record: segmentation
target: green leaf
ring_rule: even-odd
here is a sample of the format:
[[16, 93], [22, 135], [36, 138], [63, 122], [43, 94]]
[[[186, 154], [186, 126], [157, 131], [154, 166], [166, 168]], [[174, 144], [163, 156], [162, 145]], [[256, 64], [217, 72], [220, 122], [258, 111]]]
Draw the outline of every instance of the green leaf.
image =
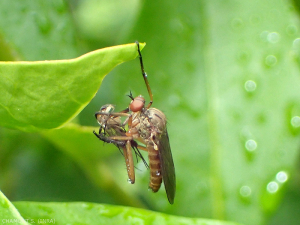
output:
[[36, 223], [43, 220], [44, 224], [55, 224], [59, 225], [68, 224], [89, 224], [93, 225], [108, 224], [157, 224], [186, 224], [209, 225], [238, 225], [237, 223], [217, 221], [215, 220], [202, 219], [188, 218], [168, 215], [166, 214], [154, 212], [142, 209], [133, 208], [89, 203], [48, 203], [26, 202], [14, 202], [15, 205], [24, 217], [33, 221]]
[[[75, 59], [65, 60], [45, 61], [23, 62], [0, 62], [0, 118], [1, 116], [0, 125], [3, 126], [28, 131], [33, 131], [41, 129], [49, 129], [61, 126], [76, 116], [90, 101], [96, 93], [105, 75], [111, 71], [114, 67], [123, 62], [134, 59], [137, 55], [136, 44], [127, 44], [94, 51]], [[141, 43], [141, 48], [145, 45]]]
[[28, 225], [28, 224], [20, 214], [18, 211], [11, 202], [7, 199], [5, 195], [0, 191], [0, 223], [3, 224], [13, 224], [13, 223], [17, 224]]
[[72, 16], [70, 15], [68, 6], [63, 0], [49, 1], [35, 1], [27, 0], [19, 1], [1, 0], [0, 5], [0, 60], [38, 60], [63, 59], [76, 57], [78, 54], [77, 45], [75, 35], [75, 27], [73, 23]]
[[[184, 6], [180, 1], [164, 2], [146, 2], [133, 33], [128, 39], [134, 38], [147, 40], [147, 49], [143, 52], [144, 64], [154, 96], [153, 106], [163, 111], [168, 119], [168, 130], [177, 176], [177, 190], [175, 200], [176, 207], [163, 204], [154, 197], [149, 198], [155, 209], [178, 215], [205, 217], [230, 220], [250, 224], [263, 224], [279, 205], [287, 184], [293, 174], [299, 148], [299, 132], [300, 100], [299, 89], [300, 85], [299, 64], [296, 60], [299, 53], [299, 20], [292, 5], [285, 1], [262, 0], [264, 1], [209, 1], [185, 2]], [[111, 103], [123, 108], [125, 104], [122, 93], [131, 89], [135, 95], [142, 94], [148, 98], [147, 91], [142, 79], [137, 72], [139, 66], [125, 65], [113, 81], [113, 90], [118, 90], [121, 94]], [[122, 74], [133, 74], [123, 79]]]
[[[136, 197], [136, 186], [125, 185], [127, 180], [126, 170], [124, 170], [124, 157], [121, 155], [116, 146], [109, 144], [105, 144], [93, 135], [93, 130], [97, 131], [99, 127], [86, 127], [70, 123], [59, 129], [55, 129], [43, 131], [41, 134], [80, 165], [84, 172], [95, 185], [111, 195], [116, 201], [129, 206], [141, 207], [145, 207], [143, 203], [138, 199]], [[117, 155], [117, 159], [113, 158], [113, 162], [109, 157], [113, 155]]]

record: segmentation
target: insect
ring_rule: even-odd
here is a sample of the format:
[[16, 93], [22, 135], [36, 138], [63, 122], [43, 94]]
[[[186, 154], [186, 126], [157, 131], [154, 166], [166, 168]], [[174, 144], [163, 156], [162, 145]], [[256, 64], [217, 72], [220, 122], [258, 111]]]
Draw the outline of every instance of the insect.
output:
[[114, 111], [114, 106], [110, 104], [106, 104], [101, 107], [99, 112], [95, 112], [95, 116], [100, 125], [99, 134], [94, 131], [93, 132], [99, 139], [107, 143], [112, 143], [117, 146], [120, 151], [123, 150], [122, 154], [124, 155], [127, 169], [128, 177], [128, 181], [133, 184], [135, 181], [135, 177], [131, 147], [132, 147], [137, 157], [141, 158], [147, 169], [148, 165], [143, 157], [137, 148], [138, 144], [134, 140], [128, 141], [119, 140], [115, 140], [108, 138], [111, 136], [126, 136], [126, 131], [121, 121], [120, 116], [115, 116], [99, 114], [101, 112], [109, 114]]
[[[130, 154], [131, 147], [149, 152], [148, 153], [150, 172], [150, 178], [149, 187], [153, 192], [157, 192], [160, 188], [162, 181], [163, 181], [170, 204], [174, 203], [176, 184], [175, 170], [166, 125], [166, 118], [163, 112], [155, 108], [151, 108], [153, 101], [153, 97], [149, 83], [145, 72], [141, 53], [138, 42], [136, 42], [137, 46], [142, 74], [147, 88], [150, 99], [150, 101], [146, 107], [144, 97], [140, 95], [134, 98], [130, 92], [129, 96], [132, 100], [128, 108], [120, 112], [113, 112], [114, 108], [110, 107], [99, 111], [95, 114], [98, 121], [102, 128], [106, 129], [106, 136], [103, 136], [100, 129], [98, 135], [95, 133], [98, 138], [106, 142], [112, 143], [119, 147], [123, 147], [123, 151], [126, 145], [126, 152], [124, 154], [127, 168], [129, 179], [134, 178], [134, 167], [132, 154]], [[122, 115], [126, 118], [124, 122], [120, 122], [120, 118]], [[127, 132], [123, 127], [127, 124], [128, 126]], [[137, 144], [136, 141], [141, 142], [144, 146]]]

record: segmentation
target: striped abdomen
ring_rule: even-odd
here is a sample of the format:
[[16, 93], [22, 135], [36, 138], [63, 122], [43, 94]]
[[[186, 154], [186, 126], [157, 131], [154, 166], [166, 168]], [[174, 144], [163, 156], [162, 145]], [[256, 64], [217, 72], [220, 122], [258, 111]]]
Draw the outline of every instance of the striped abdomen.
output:
[[160, 187], [162, 182], [161, 165], [161, 164], [159, 156], [159, 151], [154, 149], [154, 148], [151, 144], [150, 146], [148, 145], [147, 147], [149, 160], [150, 174], [150, 180], [149, 187], [153, 192], [157, 192], [158, 191]]

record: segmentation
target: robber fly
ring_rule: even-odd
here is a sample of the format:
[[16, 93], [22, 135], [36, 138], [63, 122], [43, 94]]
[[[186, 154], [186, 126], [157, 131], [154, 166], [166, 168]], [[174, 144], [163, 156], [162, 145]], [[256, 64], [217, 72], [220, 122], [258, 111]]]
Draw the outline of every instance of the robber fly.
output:
[[[143, 61], [138, 42], [136, 42], [139, 56], [142, 74], [150, 97], [150, 101], [146, 107], [145, 104], [145, 99], [140, 95], [134, 98], [131, 93], [129, 96], [132, 100], [128, 108], [118, 113], [113, 112], [114, 107], [107, 110], [101, 110], [96, 113], [96, 117], [101, 127], [108, 128], [106, 132], [105, 140], [101, 139], [103, 135], [102, 135], [100, 130], [98, 135], [96, 134], [98, 138], [106, 142], [113, 143], [119, 147], [124, 145], [126, 145], [126, 154], [124, 153], [127, 169], [130, 167], [133, 171], [131, 171], [134, 175], [132, 154], [129, 153], [131, 148], [135, 148], [149, 152], [148, 153], [150, 172], [150, 177], [149, 188], [154, 192], [158, 191], [163, 180], [169, 203], [173, 205], [176, 188], [175, 170], [166, 126], [166, 118], [163, 112], [155, 108], [151, 108], [153, 101], [153, 97], [147, 77], [147, 75], [144, 70]], [[122, 124], [119, 120], [121, 116], [127, 117]], [[109, 125], [116, 119], [116, 125]], [[140, 145], [135, 141], [139, 141], [146, 146]], [[128, 125], [128, 130], [126, 131], [123, 126]]]

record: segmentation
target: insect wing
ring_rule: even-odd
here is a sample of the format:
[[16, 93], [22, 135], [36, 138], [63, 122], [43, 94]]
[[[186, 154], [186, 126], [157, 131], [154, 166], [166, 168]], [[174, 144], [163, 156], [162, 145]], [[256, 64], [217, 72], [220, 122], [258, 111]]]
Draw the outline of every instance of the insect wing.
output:
[[166, 128], [160, 138], [158, 147], [159, 151], [159, 155], [161, 163], [161, 168], [163, 179], [164, 184], [169, 202], [172, 204], [174, 203], [175, 194], [176, 190], [176, 184], [175, 169], [171, 151], [167, 130]]

